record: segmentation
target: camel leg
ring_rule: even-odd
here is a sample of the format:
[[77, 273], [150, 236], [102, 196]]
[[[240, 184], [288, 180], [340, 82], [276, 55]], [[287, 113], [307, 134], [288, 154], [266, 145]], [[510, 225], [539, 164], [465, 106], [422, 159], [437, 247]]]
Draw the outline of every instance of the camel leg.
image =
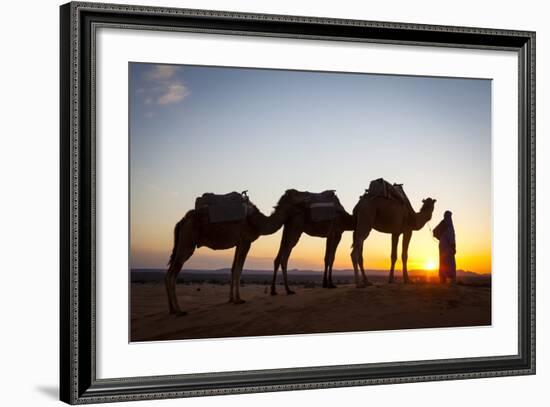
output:
[[368, 278], [365, 272], [364, 265], [363, 255], [363, 251], [362, 249], [359, 253], [359, 267], [361, 272], [362, 278], [362, 286], [371, 286], [372, 284], [368, 279]]
[[322, 288], [329, 288], [328, 285], [328, 263], [327, 259], [328, 247], [328, 241], [327, 239], [326, 245], [325, 258], [324, 263], [324, 267], [322, 283]]
[[394, 233], [392, 234], [391, 247], [391, 264], [389, 278], [388, 284], [389, 283], [391, 284], [394, 283], [394, 271], [395, 265], [397, 258], [397, 250], [399, 238], [399, 234], [398, 233]]
[[326, 240], [326, 244], [324, 262], [324, 268], [322, 284], [322, 288], [336, 288], [336, 286], [332, 283], [331, 266], [332, 261], [330, 260], [333, 256], [333, 248], [335, 237], [333, 234], [332, 229], [327, 235]]
[[274, 261], [274, 274], [271, 287], [271, 295], [276, 295], [276, 276], [279, 265], [282, 268], [285, 287], [287, 294], [294, 294], [294, 292], [289, 289], [288, 285], [286, 267], [292, 250], [297, 243], [303, 231], [303, 220], [298, 217], [294, 218], [288, 223], [284, 225], [281, 241], [278, 253]]
[[251, 241], [245, 241], [237, 246], [237, 252], [235, 268], [234, 273], [235, 279], [234, 283], [235, 289], [235, 295], [234, 304], [241, 304], [246, 302], [240, 298], [240, 291], [239, 293], [240, 285], [240, 279], [241, 275], [247, 255], [251, 245]]
[[295, 246], [298, 242], [302, 232], [302, 228], [293, 228], [293, 230], [289, 230], [285, 237], [285, 245], [283, 245], [281, 255], [281, 265], [286, 293], [289, 295], [295, 294], [295, 292], [291, 290], [288, 284], [287, 267], [289, 258], [292, 251]]
[[274, 260], [274, 271], [271, 286], [271, 295], [277, 295], [276, 289], [277, 275], [278, 270], [281, 265], [281, 259], [284, 251], [286, 250], [287, 244], [288, 227], [285, 225], [283, 229], [279, 250], [275, 259]]
[[358, 224], [354, 232], [353, 237], [353, 243], [351, 255], [351, 258], [354, 269], [355, 283], [357, 288], [361, 288], [364, 287], [363, 283], [360, 283], [358, 274], [359, 272], [359, 265], [360, 263], [363, 270], [363, 276], [364, 274], [363, 263], [362, 259], [363, 245], [365, 240], [368, 236], [370, 232], [370, 227], [363, 232], [356, 232], [360, 229]]
[[291, 251], [295, 244], [295, 242], [288, 250], [287, 252], [283, 254], [281, 261], [281, 265], [286, 293], [287, 295], [291, 295], [296, 293], [295, 292], [291, 290], [288, 284], [287, 268], [288, 260], [290, 256]]
[[410, 281], [408, 275], [407, 267], [408, 253], [408, 249], [411, 237], [412, 237], [412, 231], [408, 231], [403, 234], [402, 251], [402, 256], [403, 278], [403, 282], [406, 284], [410, 283]]
[[[281, 263], [281, 253], [282, 247], [280, 247], [277, 255], [274, 261], [274, 271], [271, 286], [271, 295], [277, 295], [276, 288], [277, 273]], [[281, 245], [283, 244], [281, 241]]]
[[231, 268], [230, 275], [230, 284], [229, 303], [233, 303], [234, 301], [235, 276], [235, 272], [237, 263], [237, 259], [239, 250], [238, 245], [237, 245], [235, 249], [233, 261]]
[[178, 312], [177, 297], [174, 301], [175, 296], [172, 295], [175, 290], [175, 281], [178, 273], [181, 268], [181, 262], [175, 262], [171, 264], [165, 275], [165, 284], [167, 295], [169, 310], [170, 315], [179, 313]]
[[[341, 233], [336, 233], [334, 236], [327, 238], [327, 246], [326, 259], [328, 256], [328, 288], [336, 288], [336, 286], [332, 280], [332, 273], [336, 250], [341, 239]], [[324, 261], [327, 263], [327, 260]]]
[[357, 287], [359, 286], [358, 273], [359, 251], [359, 240], [356, 235], [355, 230], [353, 233], [353, 239], [351, 255], [350, 255], [354, 271], [354, 280]]
[[169, 314], [175, 314], [179, 316], [185, 315], [187, 313], [180, 310], [177, 299], [176, 292], [176, 285], [177, 277], [184, 263], [190, 258], [194, 251], [195, 247], [183, 247], [176, 258], [171, 264], [165, 276], [165, 287], [166, 287], [169, 306]]
[[354, 278], [356, 286], [358, 286], [358, 270], [359, 252], [358, 248], [359, 244], [359, 239], [357, 235], [358, 235], [355, 230], [353, 233], [352, 250], [350, 255], [354, 271]]
[[329, 235], [326, 240], [326, 244], [324, 262], [324, 269], [322, 285], [323, 288], [333, 288], [335, 287], [330, 287], [329, 282], [329, 272], [330, 262], [331, 242], [332, 244], [331, 239], [330, 235]]

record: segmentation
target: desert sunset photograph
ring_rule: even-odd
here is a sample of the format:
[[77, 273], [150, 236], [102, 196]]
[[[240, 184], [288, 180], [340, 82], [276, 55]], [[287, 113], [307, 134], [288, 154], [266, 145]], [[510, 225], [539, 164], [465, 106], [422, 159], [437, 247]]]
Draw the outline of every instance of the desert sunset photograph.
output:
[[492, 254], [492, 172], [491, 117], [492, 84], [490, 79], [386, 75], [371, 73], [307, 71], [129, 62], [129, 284], [130, 295], [129, 342], [413, 329], [491, 326]]

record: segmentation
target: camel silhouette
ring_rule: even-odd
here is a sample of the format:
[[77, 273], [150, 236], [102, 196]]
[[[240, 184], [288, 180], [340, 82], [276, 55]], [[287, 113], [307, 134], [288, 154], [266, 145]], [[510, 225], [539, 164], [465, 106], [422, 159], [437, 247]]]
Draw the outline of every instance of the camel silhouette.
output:
[[240, 297], [239, 289], [240, 283], [240, 277], [246, 257], [252, 243], [261, 235], [267, 235], [275, 233], [291, 215], [303, 196], [293, 189], [286, 191], [279, 201], [271, 215], [267, 216], [261, 213], [253, 203], [248, 202], [249, 207], [246, 216], [243, 220], [227, 222], [212, 223], [207, 220], [207, 214], [191, 209], [174, 227], [174, 245], [165, 277], [165, 283], [170, 314], [185, 315], [186, 313], [180, 309], [176, 295], [176, 279], [183, 265], [192, 255], [195, 248], [205, 246], [217, 251], [236, 247], [231, 271], [231, 279], [229, 301], [235, 304], [240, 304], [244, 302]]
[[[403, 277], [404, 283], [410, 283], [407, 270], [408, 248], [413, 231], [419, 230], [431, 219], [436, 200], [431, 198], [424, 199], [420, 210], [417, 214], [407, 204], [396, 199], [389, 199], [379, 196], [370, 198], [368, 193], [362, 196], [352, 211], [356, 221], [353, 238], [351, 257], [354, 270], [356, 287], [363, 287], [371, 284], [364, 271], [363, 256], [363, 243], [373, 229], [383, 233], [388, 233], [392, 235], [391, 264], [389, 279], [389, 283], [394, 283], [394, 269], [397, 256], [397, 247], [400, 235], [403, 234], [402, 249]], [[362, 275], [362, 283], [358, 278], [358, 267]]]
[[[338, 209], [335, 212], [333, 219], [321, 220], [316, 220], [312, 219], [310, 207], [301, 203], [296, 205], [297, 209], [284, 225], [280, 246], [274, 261], [274, 270], [271, 288], [271, 295], [276, 295], [276, 280], [279, 267], [282, 269], [285, 288], [287, 294], [295, 294], [289, 287], [287, 275], [287, 265], [292, 250], [298, 242], [302, 234], [305, 233], [310, 236], [326, 238], [326, 245], [324, 261], [323, 288], [336, 288], [332, 281], [332, 271], [336, 250], [340, 241], [343, 232], [349, 230], [353, 230], [355, 222], [352, 215], [348, 214], [340, 204], [337, 197], [333, 194], [333, 201]], [[303, 201], [310, 202], [313, 194], [306, 192], [298, 191], [303, 197]]]

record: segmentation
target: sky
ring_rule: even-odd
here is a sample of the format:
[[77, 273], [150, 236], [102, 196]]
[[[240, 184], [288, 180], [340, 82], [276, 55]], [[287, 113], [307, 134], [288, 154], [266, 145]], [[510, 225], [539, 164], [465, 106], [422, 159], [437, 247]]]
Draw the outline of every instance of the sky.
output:
[[[392, 183], [401, 183], [416, 211], [426, 197], [437, 199], [431, 223], [413, 234], [409, 249], [408, 269], [437, 269], [439, 248], [429, 232], [442, 218], [444, 210], [452, 210], [457, 242], [457, 268], [482, 273], [491, 273], [491, 81], [487, 79], [446, 78], [200, 66], [129, 63], [130, 191], [130, 267], [135, 268], [164, 268], [172, 250], [174, 225], [194, 206], [195, 198], [206, 192], [223, 193], [247, 190], [251, 201], [267, 216], [284, 191], [290, 188], [317, 192], [333, 188], [349, 213], [371, 180], [382, 177]], [[325, 239], [302, 235], [290, 258], [288, 269], [323, 270]], [[275, 234], [261, 237], [253, 243], [245, 264], [245, 269], [271, 269], [279, 246], [282, 229]], [[365, 268], [370, 269], [388, 269], [390, 260], [391, 235], [373, 231], [364, 245]], [[183, 267], [190, 269], [217, 269], [231, 267], [234, 250], [215, 251], [200, 247]], [[334, 269], [350, 269], [351, 232], [345, 232], [337, 252]], [[395, 268], [402, 269], [399, 259]]]

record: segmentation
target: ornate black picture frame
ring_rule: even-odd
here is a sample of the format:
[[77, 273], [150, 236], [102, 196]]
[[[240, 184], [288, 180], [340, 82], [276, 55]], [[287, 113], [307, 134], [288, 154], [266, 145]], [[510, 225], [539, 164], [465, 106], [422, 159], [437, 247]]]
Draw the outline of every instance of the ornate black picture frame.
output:
[[[73, 2], [60, 7], [61, 30], [60, 47], [61, 152], [60, 329], [60, 399], [71, 404], [76, 404], [258, 392], [336, 387], [531, 374], [535, 374], [535, 32], [351, 20], [275, 15], [270, 15]], [[506, 356], [329, 366], [230, 372], [102, 379], [96, 378], [95, 261], [95, 91], [95, 59], [94, 38], [96, 27], [110, 26], [135, 30], [162, 30], [339, 41], [345, 41], [517, 51], [519, 63], [519, 162], [518, 173], [519, 185], [518, 266], [519, 328], [518, 353]]]

